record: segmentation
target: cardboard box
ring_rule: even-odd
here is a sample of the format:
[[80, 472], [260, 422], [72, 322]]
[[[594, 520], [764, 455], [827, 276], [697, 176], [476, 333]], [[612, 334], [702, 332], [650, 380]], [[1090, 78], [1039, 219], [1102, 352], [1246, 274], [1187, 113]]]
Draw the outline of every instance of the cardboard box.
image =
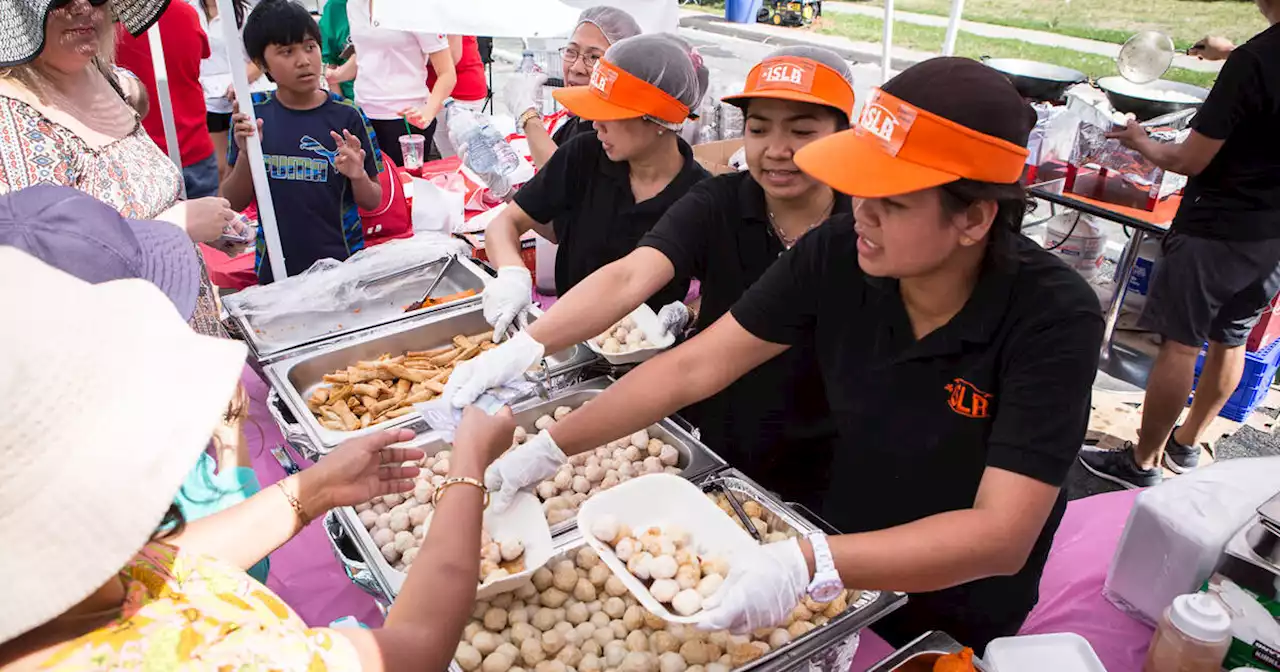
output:
[[713, 175], [718, 175], [736, 171], [729, 163], [730, 158], [743, 146], [743, 141], [740, 137], [736, 139], [724, 140], [704, 143], [693, 146], [693, 153], [695, 160]]
[[[531, 230], [521, 236], [521, 257], [531, 274], [536, 275], [536, 244], [537, 234]], [[485, 250], [483, 233], [455, 234], [466, 241], [471, 247], [471, 258], [488, 263], [489, 259]]]

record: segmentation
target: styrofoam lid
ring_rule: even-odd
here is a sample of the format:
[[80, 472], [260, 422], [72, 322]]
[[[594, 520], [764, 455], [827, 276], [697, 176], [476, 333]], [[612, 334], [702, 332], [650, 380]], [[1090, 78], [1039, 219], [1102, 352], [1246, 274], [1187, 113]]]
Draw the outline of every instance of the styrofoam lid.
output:
[[987, 647], [983, 659], [994, 672], [1025, 672], [1032, 670], [1039, 672], [1107, 672], [1105, 668], [1086, 639], [1074, 633], [1053, 633], [999, 638], [991, 641]]
[[1205, 593], [1197, 593], [1175, 597], [1170, 610], [1170, 620], [1175, 627], [1190, 637], [1206, 642], [1218, 642], [1229, 636], [1231, 632], [1231, 619], [1221, 602], [1216, 598]]

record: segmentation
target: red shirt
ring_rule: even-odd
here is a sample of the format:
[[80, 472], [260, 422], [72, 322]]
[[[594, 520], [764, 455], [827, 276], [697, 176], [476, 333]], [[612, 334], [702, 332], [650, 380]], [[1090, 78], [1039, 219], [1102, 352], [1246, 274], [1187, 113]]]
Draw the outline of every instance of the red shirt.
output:
[[[451, 97], [461, 101], [478, 101], [487, 98], [488, 91], [483, 64], [475, 36], [462, 36], [462, 58], [456, 62], [457, 82]], [[437, 80], [437, 76], [432, 66], [428, 63], [428, 75], [427, 84], [429, 88], [433, 89]]]
[[[158, 21], [162, 40], [175, 125], [183, 165], [188, 166], [208, 159], [215, 151], [207, 129], [205, 98], [199, 78], [201, 61], [210, 56], [210, 46], [195, 9], [185, 1], [171, 2]], [[150, 109], [142, 123], [151, 138], [164, 151], [168, 151], [165, 137], [148, 32], [134, 39], [121, 25], [117, 25], [116, 62], [136, 75], [146, 88], [150, 101]]]

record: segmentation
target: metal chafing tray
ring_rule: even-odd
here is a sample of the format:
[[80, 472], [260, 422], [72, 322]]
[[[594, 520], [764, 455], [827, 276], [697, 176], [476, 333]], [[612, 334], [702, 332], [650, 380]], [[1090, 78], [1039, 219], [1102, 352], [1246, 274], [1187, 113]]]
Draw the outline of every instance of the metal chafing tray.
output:
[[[475, 334], [490, 330], [479, 303], [472, 302], [422, 314], [413, 319], [402, 320], [296, 349], [264, 366], [264, 374], [284, 406], [272, 411], [286, 436], [311, 457], [325, 454], [346, 440], [372, 432], [401, 427], [424, 431], [428, 429], [419, 414], [413, 413], [361, 430], [348, 432], [331, 430], [317, 422], [305, 402], [315, 388], [323, 384], [323, 376], [361, 360], [375, 359], [383, 353], [399, 354], [409, 350], [426, 350], [447, 344], [458, 334]], [[544, 375], [556, 386], [559, 381], [571, 376], [597, 359], [582, 343], [546, 357], [548, 368]], [[284, 410], [293, 418], [289, 423]]]
[[[279, 360], [300, 348], [362, 332], [385, 324], [415, 319], [430, 314], [478, 303], [489, 277], [475, 262], [461, 255], [450, 255], [391, 273], [365, 280], [364, 286], [380, 288], [364, 300], [356, 300], [339, 311], [309, 312], [293, 312], [266, 317], [244, 314], [242, 295], [234, 294], [224, 298], [224, 322], [248, 344], [254, 357], [264, 363]], [[477, 292], [475, 296], [436, 306], [425, 307], [411, 312], [405, 312], [406, 307], [418, 300], [442, 270], [445, 274], [433, 293], [438, 297], [470, 290]]]
[[[938, 631], [932, 631], [925, 633], [872, 667], [868, 672], [930, 672], [938, 659], [945, 655], [961, 652], [963, 646], [945, 633]], [[986, 669], [976, 658], [973, 663], [980, 670]]]
[[[902, 603], [905, 598], [884, 594], [868, 605], [859, 600], [853, 603], [844, 613], [783, 647], [735, 670], [739, 671], [798, 672], [847, 672], [856, 650], [860, 631]], [[370, 552], [380, 555], [376, 548], [371, 550], [372, 541], [366, 533], [363, 541], [353, 532], [364, 529], [351, 509], [342, 509], [330, 513], [325, 520], [325, 528], [336, 556], [354, 582], [375, 597], [383, 605], [389, 605], [393, 598], [388, 597], [389, 583], [376, 575], [376, 563], [364, 561]], [[556, 538], [556, 554], [545, 566], [570, 558], [585, 543], [577, 528]], [[449, 672], [462, 672], [457, 663], [451, 663]], [[778, 506], [777, 501], [760, 503], [767, 506]], [[353, 551], [359, 554], [352, 558]]]

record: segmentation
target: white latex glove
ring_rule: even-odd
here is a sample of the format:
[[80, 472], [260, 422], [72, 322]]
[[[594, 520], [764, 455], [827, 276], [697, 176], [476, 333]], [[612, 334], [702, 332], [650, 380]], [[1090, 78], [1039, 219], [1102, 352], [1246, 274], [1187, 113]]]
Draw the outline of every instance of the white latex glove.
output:
[[526, 371], [544, 357], [545, 348], [525, 331], [521, 331], [506, 342], [471, 359], [456, 365], [442, 395], [456, 408], [463, 408], [474, 403], [486, 391], [521, 379]]
[[500, 513], [508, 508], [519, 491], [527, 489], [555, 475], [560, 466], [567, 462], [567, 457], [556, 444], [547, 430], [543, 430], [523, 444], [505, 454], [490, 465], [485, 473], [485, 485], [490, 493], [490, 512]]
[[[547, 74], [540, 72], [532, 73], [518, 73], [507, 81], [503, 88], [502, 97], [503, 102], [510, 115], [517, 119], [527, 110], [538, 108], [538, 96], [547, 79]], [[516, 129], [522, 133], [524, 129]]]
[[753, 548], [746, 552], [737, 553], [732, 557], [730, 573], [722, 586], [703, 603], [704, 609], [697, 624], [698, 629], [713, 631], [729, 629], [733, 634], [744, 634], [760, 628], [773, 627], [784, 622], [806, 593], [810, 580], [808, 567], [797, 540], [793, 538]]
[[691, 314], [687, 306], [683, 302], [677, 301], [663, 306], [658, 313], [658, 318], [666, 332], [678, 338], [683, 332], [689, 321]]
[[525, 312], [532, 303], [532, 276], [525, 266], [504, 266], [498, 269], [497, 277], [486, 284], [482, 300], [484, 318], [494, 329], [492, 338], [495, 343], [501, 341], [505, 336], [508, 329], [519, 315]]

